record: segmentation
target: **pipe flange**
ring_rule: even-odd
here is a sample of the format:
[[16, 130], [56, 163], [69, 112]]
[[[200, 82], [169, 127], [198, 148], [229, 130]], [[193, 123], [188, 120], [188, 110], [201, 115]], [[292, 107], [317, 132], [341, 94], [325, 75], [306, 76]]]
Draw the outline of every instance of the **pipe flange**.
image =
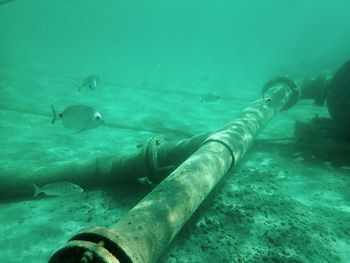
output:
[[49, 263], [61, 263], [78, 262], [82, 262], [111, 263], [120, 263], [120, 261], [109, 251], [101, 245], [90, 241], [82, 240], [70, 240], [66, 245], [55, 252], [50, 258]]
[[286, 86], [290, 89], [291, 93], [286, 104], [279, 110], [283, 111], [286, 110], [290, 108], [296, 104], [300, 97], [300, 92], [298, 86], [295, 81], [287, 77], [277, 77], [272, 79], [265, 84], [262, 89], [262, 94], [263, 94], [272, 87], [276, 85], [281, 84]]
[[172, 165], [164, 167], [160, 167], [158, 164], [158, 149], [166, 143], [166, 139], [165, 137], [160, 135], [161, 136], [156, 136], [152, 138], [149, 140], [144, 152], [145, 156], [146, 163], [148, 170], [148, 179], [153, 183], [158, 183], [165, 177], [173, 170], [174, 170], [174, 166]]

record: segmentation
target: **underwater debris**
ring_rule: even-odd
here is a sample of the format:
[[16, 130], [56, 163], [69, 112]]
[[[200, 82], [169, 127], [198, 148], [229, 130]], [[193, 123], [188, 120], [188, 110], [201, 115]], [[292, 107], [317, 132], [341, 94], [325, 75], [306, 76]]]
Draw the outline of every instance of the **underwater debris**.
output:
[[350, 130], [350, 68], [350, 60], [349, 60], [337, 70], [332, 79], [329, 85], [327, 92], [327, 107], [332, 120], [335, 124], [338, 131], [338, 133], [342, 133], [344, 137], [349, 138]]
[[57, 183], [52, 183], [48, 184], [43, 187], [38, 187], [37, 185], [33, 184], [34, 190], [34, 195], [35, 197], [41, 193], [44, 193], [45, 195], [52, 196], [63, 196], [76, 194], [81, 193], [84, 191], [79, 185], [69, 182], [55, 182]]
[[220, 97], [221, 96], [214, 91], [212, 91], [204, 95], [202, 95], [201, 102], [212, 102], [218, 100]]
[[94, 128], [104, 124], [104, 120], [99, 112], [93, 108], [89, 106], [83, 105], [73, 105], [68, 107], [61, 113], [57, 114], [55, 107], [51, 105], [53, 116], [52, 125], [57, 121], [57, 116], [61, 119], [64, 126], [68, 128], [72, 128], [76, 129], [83, 130]]

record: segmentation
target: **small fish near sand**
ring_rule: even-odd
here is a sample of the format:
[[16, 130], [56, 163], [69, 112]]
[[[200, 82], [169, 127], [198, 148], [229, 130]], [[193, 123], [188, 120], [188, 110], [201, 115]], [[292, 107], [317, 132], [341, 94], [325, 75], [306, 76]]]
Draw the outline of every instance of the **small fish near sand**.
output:
[[92, 76], [88, 76], [83, 82], [79, 88], [79, 92], [80, 91], [84, 88], [86, 88], [88, 90], [95, 90], [95, 89], [101, 81], [101, 78], [97, 75], [90, 75]]
[[65, 127], [70, 128], [81, 130], [81, 131], [93, 128], [95, 128], [104, 124], [104, 120], [99, 112], [95, 109], [89, 106], [83, 105], [73, 105], [68, 107], [61, 112], [63, 113], [57, 113], [56, 109], [55, 109], [54, 105], [51, 105], [53, 115], [52, 124], [55, 124], [56, 120], [60, 119]]
[[213, 102], [219, 99], [220, 97], [221, 96], [214, 91], [212, 91], [204, 95], [203, 94], [201, 100], [202, 104], [204, 102]]
[[38, 185], [33, 184], [34, 190], [34, 195], [35, 197], [41, 193], [43, 193], [48, 196], [64, 196], [78, 194], [83, 192], [84, 191], [79, 185], [69, 182], [57, 182], [55, 183], [51, 183], [46, 185], [42, 187], [36, 186]]

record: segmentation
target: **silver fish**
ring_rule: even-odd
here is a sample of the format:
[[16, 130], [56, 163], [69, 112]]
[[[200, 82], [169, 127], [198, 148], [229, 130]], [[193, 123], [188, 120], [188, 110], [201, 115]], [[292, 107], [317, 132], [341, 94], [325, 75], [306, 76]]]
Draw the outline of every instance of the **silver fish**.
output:
[[48, 184], [43, 187], [38, 187], [37, 185], [33, 184], [34, 190], [34, 196], [36, 196], [41, 193], [44, 193], [45, 195], [52, 196], [60, 196], [71, 195], [81, 193], [84, 191], [79, 185], [69, 182], [55, 182], [57, 183], [52, 183]]
[[92, 76], [87, 77], [79, 88], [79, 92], [82, 88], [87, 88], [89, 90], [94, 90], [101, 81], [101, 78], [99, 76], [95, 75], [90, 75]]
[[89, 106], [83, 105], [75, 105], [67, 107], [62, 113], [57, 114], [55, 107], [51, 105], [53, 116], [52, 125], [56, 122], [58, 116], [60, 120], [61, 119], [64, 126], [68, 128], [72, 128], [76, 129], [83, 130], [94, 128], [104, 124], [104, 120], [99, 112], [93, 108]]
[[205, 95], [202, 95], [201, 103], [202, 102], [212, 102], [218, 100], [220, 97], [220, 95], [213, 91], [210, 92]]
[[280, 109], [286, 102], [287, 98], [287, 89], [284, 88], [280, 86], [276, 86], [276, 87], [271, 88], [264, 93], [263, 96], [263, 101], [268, 107], [276, 109]]

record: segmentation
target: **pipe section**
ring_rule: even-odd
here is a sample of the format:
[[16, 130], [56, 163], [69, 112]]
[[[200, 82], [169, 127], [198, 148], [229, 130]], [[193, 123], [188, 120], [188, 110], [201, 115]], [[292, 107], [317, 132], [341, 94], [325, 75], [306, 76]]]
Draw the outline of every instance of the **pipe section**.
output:
[[[285, 102], [278, 107], [272, 107], [262, 99], [257, 101], [243, 111], [242, 117], [230, 123], [206, 139], [198, 150], [194, 153], [166, 178], [150, 193], [142, 200], [123, 218], [110, 228], [102, 227], [94, 227], [83, 230], [75, 236], [63, 247], [55, 252], [48, 263], [63, 263], [80, 262], [72, 260], [81, 257], [82, 252], [77, 256], [75, 251], [79, 248], [94, 253], [87, 244], [93, 243], [97, 244], [103, 241], [105, 247], [120, 263], [152, 263], [156, 262], [165, 249], [202, 202], [225, 174], [229, 171], [240, 161], [255, 137], [280, 109], [291, 103], [291, 99], [295, 97], [293, 90], [286, 85], [285, 89], [291, 90], [291, 92], [285, 92], [285, 97], [281, 99], [279, 93], [271, 92], [271, 98]], [[107, 258], [101, 258], [96, 255], [92, 261], [96, 263], [109, 263], [114, 262]], [[269, 85], [275, 90], [279, 83]]]
[[63, 162], [50, 164], [30, 170], [11, 170], [1, 171], [0, 198], [1, 201], [17, 198], [29, 197], [34, 195], [32, 183], [43, 186], [49, 183], [64, 181], [74, 182], [84, 188], [108, 185], [120, 182], [134, 181], [142, 177], [148, 177], [152, 182], [157, 183], [171, 173], [179, 165], [194, 152], [197, 150], [200, 145], [211, 133], [206, 133], [194, 136], [175, 143], [169, 142], [162, 136], [155, 136], [143, 145], [135, 152], [121, 156], [105, 156], [89, 160]]

